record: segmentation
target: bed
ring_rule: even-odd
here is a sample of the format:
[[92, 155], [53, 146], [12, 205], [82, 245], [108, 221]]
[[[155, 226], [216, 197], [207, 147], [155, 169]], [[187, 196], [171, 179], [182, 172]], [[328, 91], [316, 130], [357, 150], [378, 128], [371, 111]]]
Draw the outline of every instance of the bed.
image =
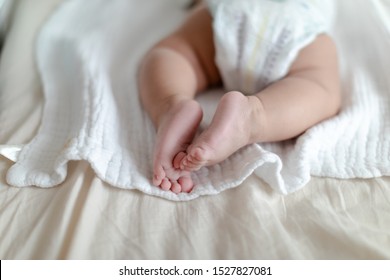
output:
[[[7, 184], [6, 175], [13, 164], [13, 156], [38, 133], [45, 101], [40, 77], [36, 63], [36, 37], [46, 20], [61, 4], [62, 0], [48, 0], [32, 1], [14, 0], [10, 20], [1, 54], [0, 67], [0, 145], [5, 152], [0, 158], [0, 259], [390, 259], [390, 177], [340, 179], [313, 176], [305, 186], [287, 195], [278, 192], [253, 173], [237, 186], [223, 191], [215, 195], [203, 195], [191, 200], [178, 202], [135, 190], [116, 188], [99, 178], [89, 162], [84, 160], [72, 161], [68, 164], [66, 178], [60, 185], [50, 188], [29, 187], [19, 188]], [[167, 4], [177, 8], [173, 14], [176, 18], [167, 28], [173, 28], [186, 13], [182, 1], [166, 0]], [[384, 1], [374, 1], [381, 4], [381, 22], [390, 29], [390, 6]], [[382, 48], [383, 59], [389, 61], [388, 50]], [[145, 2], [153, 6], [153, 1]]]

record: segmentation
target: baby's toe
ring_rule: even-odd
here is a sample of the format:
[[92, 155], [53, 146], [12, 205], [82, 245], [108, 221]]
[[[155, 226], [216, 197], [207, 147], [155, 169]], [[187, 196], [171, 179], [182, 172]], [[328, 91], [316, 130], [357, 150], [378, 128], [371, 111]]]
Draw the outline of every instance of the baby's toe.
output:
[[181, 164], [182, 160], [186, 157], [186, 153], [184, 152], [180, 152], [174, 157], [173, 164], [174, 168], [179, 169], [180, 169]]
[[172, 184], [171, 191], [175, 193], [176, 194], [180, 193], [181, 191], [182, 193], [182, 186], [177, 182], [173, 182]]
[[190, 176], [182, 176], [184, 177], [180, 177], [178, 181], [181, 186], [181, 191], [187, 193], [191, 192], [193, 188], [194, 185], [192, 180]]
[[153, 185], [157, 186], [161, 185], [163, 180], [166, 176], [165, 172], [162, 166], [161, 165], [157, 165], [154, 167], [153, 184]]
[[160, 185], [161, 189], [165, 190], [166, 191], [170, 190], [172, 186], [172, 184], [169, 180], [168, 178], [164, 178], [162, 181], [162, 183]]

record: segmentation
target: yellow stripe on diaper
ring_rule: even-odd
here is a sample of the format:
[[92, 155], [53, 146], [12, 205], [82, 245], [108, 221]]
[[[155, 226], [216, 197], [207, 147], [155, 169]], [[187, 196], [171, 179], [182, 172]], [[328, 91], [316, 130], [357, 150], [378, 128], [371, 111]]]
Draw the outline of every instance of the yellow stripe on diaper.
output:
[[253, 90], [251, 85], [253, 85], [254, 79], [254, 71], [259, 51], [261, 47], [261, 43], [263, 42], [264, 34], [266, 30], [266, 28], [269, 22], [269, 15], [267, 15], [262, 22], [258, 33], [256, 39], [255, 45], [246, 67], [244, 83], [244, 90], [248, 93], [252, 90]]

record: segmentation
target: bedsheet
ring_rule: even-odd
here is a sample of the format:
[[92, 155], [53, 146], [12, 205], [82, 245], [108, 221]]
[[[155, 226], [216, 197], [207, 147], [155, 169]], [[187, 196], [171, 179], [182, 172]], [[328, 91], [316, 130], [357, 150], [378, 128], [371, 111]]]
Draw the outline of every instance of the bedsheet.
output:
[[[301, 190], [287, 196], [279, 195], [257, 177], [251, 176], [238, 187], [224, 192], [216, 196], [203, 197], [187, 202], [174, 202], [146, 195], [138, 191], [116, 189], [98, 179], [87, 162], [72, 162], [69, 167], [67, 180], [59, 186], [48, 190], [31, 187], [21, 189], [8, 186], [5, 181], [5, 175], [12, 162], [5, 158], [0, 158], [0, 258], [5, 259], [390, 259], [390, 178], [342, 180], [326, 178], [314, 178]], [[0, 60], [0, 145], [24, 145], [36, 134], [41, 118], [44, 101], [34, 56], [35, 38], [42, 24], [63, 0], [42, 0], [38, 1], [16, 0], [17, 6]], [[373, 1], [384, 9], [381, 20], [389, 20], [385, 1]], [[181, 1], [176, 1], [178, 9], [182, 9]]]

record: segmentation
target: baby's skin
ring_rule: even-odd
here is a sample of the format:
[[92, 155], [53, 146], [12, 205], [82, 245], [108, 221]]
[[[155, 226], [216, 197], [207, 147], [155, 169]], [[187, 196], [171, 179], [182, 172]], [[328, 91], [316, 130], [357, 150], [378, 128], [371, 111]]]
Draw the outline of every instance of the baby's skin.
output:
[[321, 35], [301, 51], [285, 77], [257, 93], [247, 96], [238, 91], [231, 91], [224, 94], [219, 103], [210, 125], [197, 136], [203, 113], [201, 107], [194, 98], [197, 93], [221, 83], [220, 73], [214, 61], [215, 51], [213, 42], [212, 19], [206, 7], [201, 4], [191, 12], [187, 20], [173, 33], [156, 44], [146, 55], [139, 69], [139, 87], [142, 104], [153, 122], [157, 131], [153, 162], [153, 184], [167, 191], [176, 193], [189, 192], [194, 188], [190, 173], [203, 167], [220, 163], [239, 149], [251, 143], [277, 141], [289, 139], [299, 135], [312, 126], [336, 114], [340, 107], [340, 90], [336, 47], [329, 36]]

